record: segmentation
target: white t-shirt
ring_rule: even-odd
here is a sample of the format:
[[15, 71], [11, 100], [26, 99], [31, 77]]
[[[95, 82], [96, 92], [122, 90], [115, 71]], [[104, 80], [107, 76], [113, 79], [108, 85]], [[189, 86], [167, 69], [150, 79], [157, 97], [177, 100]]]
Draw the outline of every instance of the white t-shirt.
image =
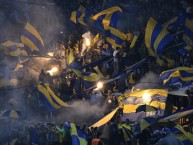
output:
[[113, 52], [114, 62], [118, 62], [118, 57], [116, 56], [119, 51], [120, 50], [116, 50]]

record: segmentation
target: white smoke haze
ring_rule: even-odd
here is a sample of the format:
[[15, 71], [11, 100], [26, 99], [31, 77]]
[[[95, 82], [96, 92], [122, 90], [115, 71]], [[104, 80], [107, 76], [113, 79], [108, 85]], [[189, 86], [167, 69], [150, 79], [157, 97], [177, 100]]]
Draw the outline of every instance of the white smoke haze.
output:
[[139, 83], [134, 86], [134, 89], [150, 89], [161, 88], [162, 84], [162, 82], [159, 75], [156, 74], [152, 72], [149, 72], [147, 73], [140, 79]]
[[[91, 95], [91, 100], [93, 100], [93, 103], [88, 102], [84, 101], [81, 101], [79, 105], [77, 107], [73, 108], [66, 108], [62, 109], [55, 113], [55, 119], [56, 123], [64, 123], [65, 121], [69, 122], [73, 122], [80, 126], [84, 125], [85, 123], [88, 127], [89, 126], [101, 119], [103, 116], [104, 118], [104, 112], [106, 109], [105, 105], [102, 105], [104, 101], [104, 97], [103, 96], [99, 96], [97, 97], [93, 95], [92, 97]], [[93, 104], [94, 103], [96, 104]]]

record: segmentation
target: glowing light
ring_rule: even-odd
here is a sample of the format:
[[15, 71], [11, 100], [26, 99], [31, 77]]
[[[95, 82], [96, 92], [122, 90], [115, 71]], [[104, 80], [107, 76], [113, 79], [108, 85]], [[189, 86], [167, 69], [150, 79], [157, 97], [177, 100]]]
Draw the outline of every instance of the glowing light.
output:
[[47, 55], [53, 57], [54, 53], [52, 52], [48, 52]]
[[57, 67], [53, 67], [52, 69], [47, 71], [47, 73], [49, 73], [52, 77], [58, 70], [58, 68]]
[[98, 90], [103, 88], [103, 83], [102, 82], [98, 82], [97, 84], [97, 88]]
[[86, 46], [90, 46], [91, 42], [90, 42], [89, 38], [85, 38]]
[[146, 93], [142, 95], [142, 96], [144, 103], [150, 103], [151, 102], [151, 98], [150, 94]]
[[110, 98], [108, 101], [109, 104], [113, 102], [112, 101]]

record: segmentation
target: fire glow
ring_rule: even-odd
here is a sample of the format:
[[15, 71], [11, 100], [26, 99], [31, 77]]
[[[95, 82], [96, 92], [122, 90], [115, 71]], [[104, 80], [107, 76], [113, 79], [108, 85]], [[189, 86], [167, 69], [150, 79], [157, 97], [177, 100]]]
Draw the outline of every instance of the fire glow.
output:
[[48, 52], [47, 55], [53, 57], [54, 55], [54, 53], [52, 52]]
[[86, 45], [87, 47], [90, 46], [91, 42], [90, 42], [89, 38], [85, 38]]
[[57, 67], [53, 67], [52, 69], [47, 71], [47, 73], [49, 73], [52, 77], [58, 70], [58, 68]]

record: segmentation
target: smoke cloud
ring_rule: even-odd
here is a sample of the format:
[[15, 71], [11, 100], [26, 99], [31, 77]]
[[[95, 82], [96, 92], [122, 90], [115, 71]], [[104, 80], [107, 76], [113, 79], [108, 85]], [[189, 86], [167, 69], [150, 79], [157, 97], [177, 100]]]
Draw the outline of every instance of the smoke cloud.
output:
[[104, 111], [106, 111], [106, 106], [102, 103], [104, 103], [104, 97], [101, 95], [92, 95], [91, 97], [91, 101], [81, 101], [79, 105], [77, 107], [73, 108], [66, 108], [62, 109], [55, 113], [55, 119], [56, 123], [64, 123], [65, 121], [69, 122], [73, 122], [80, 126], [84, 125], [85, 124], [88, 126], [92, 125], [104, 116]]
[[162, 84], [162, 82], [159, 75], [156, 74], [152, 72], [149, 72], [145, 74], [144, 77], [141, 78], [139, 82], [139, 83], [134, 86], [135, 89], [148, 89], [161, 88]]

